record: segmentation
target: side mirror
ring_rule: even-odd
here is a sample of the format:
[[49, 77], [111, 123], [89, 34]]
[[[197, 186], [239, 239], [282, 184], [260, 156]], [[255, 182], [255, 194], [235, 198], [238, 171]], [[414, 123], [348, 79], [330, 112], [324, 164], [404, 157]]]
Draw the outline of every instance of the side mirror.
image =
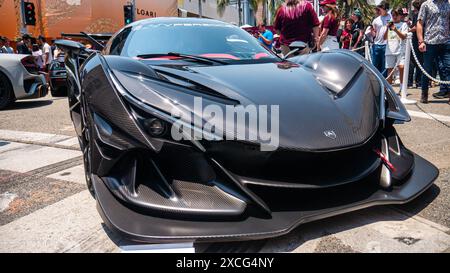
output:
[[307, 48], [308, 48], [308, 44], [304, 42], [300, 41], [295, 41], [290, 44], [289, 47], [292, 50], [284, 56], [282, 57], [285, 59], [286, 59], [292, 55], [296, 55], [296, 53], [300, 52]]
[[85, 46], [82, 44], [81, 43], [69, 40], [58, 40], [54, 42], [56, 43], [55, 44], [67, 54], [72, 54], [70, 53], [77, 55], [81, 52], [85, 50]]
[[292, 42], [289, 46], [291, 49], [292, 50], [297, 49], [299, 51], [303, 50], [308, 47], [307, 43], [300, 41], [294, 41], [296, 42]]

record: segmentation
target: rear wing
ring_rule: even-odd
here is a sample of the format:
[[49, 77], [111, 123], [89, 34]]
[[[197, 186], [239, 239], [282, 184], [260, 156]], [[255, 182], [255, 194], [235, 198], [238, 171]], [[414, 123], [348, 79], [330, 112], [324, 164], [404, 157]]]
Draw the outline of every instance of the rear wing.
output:
[[103, 49], [105, 45], [113, 35], [114, 34], [108, 33], [89, 34], [84, 32], [79, 32], [81, 33], [61, 33], [62, 38], [65, 39], [67, 38], [75, 40], [85, 40], [90, 41], [88, 42], [92, 44], [92, 49], [97, 50], [101, 50]]

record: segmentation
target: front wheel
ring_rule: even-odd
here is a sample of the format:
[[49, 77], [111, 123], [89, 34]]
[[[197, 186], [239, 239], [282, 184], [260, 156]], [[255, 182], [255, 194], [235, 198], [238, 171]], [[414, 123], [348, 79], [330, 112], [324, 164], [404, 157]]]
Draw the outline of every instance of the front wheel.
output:
[[80, 107], [81, 121], [81, 134], [78, 138], [83, 155], [83, 162], [87, 187], [91, 195], [95, 198], [95, 191], [93, 186], [91, 177], [92, 173], [92, 161], [91, 157], [92, 149], [92, 139], [90, 129], [88, 125], [88, 118], [83, 107]]
[[58, 97], [67, 96], [67, 88], [63, 87], [59, 87], [55, 88], [50, 88], [50, 90], [52, 97]]
[[83, 162], [85, 175], [86, 183], [88, 189], [92, 197], [95, 198], [95, 191], [92, 183], [91, 174], [92, 174], [91, 169], [91, 152], [90, 143], [86, 143], [82, 144], [84, 136], [83, 138], [79, 138], [80, 146], [81, 149], [83, 154]]
[[4, 109], [10, 105], [15, 99], [12, 87], [8, 79], [4, 74], [0, 73], [0, 110]]

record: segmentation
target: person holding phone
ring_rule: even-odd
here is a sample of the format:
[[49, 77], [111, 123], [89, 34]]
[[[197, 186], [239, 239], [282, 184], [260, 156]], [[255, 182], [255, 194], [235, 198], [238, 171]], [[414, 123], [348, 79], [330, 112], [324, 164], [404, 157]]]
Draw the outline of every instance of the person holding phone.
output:
[[[395, 10], [391, 12], [392, 17], [392, 21], [388, 22], [388, 29], [385, 33], [384, 38], [387, 42], [385, 57], [386, 61], [385, 65], [387, 69], [387, 74], [390, 75], [392, 71], [397, 66], [399, 70], [400, 74], [400, 81], [403, 82], [403, 76], [405, 60], [406, 44], [406, 40], [409, 29], [407, 24], [402, 19], [401, 14], [401, 10]], [[392, 83], [392, 75], [387, 79], [389, 83]]]
[[268, 29], [267, 29], [265, 24], [260, 23], [258, 26], [258, 32], [257, 37], [261, 44], [265, 45], [267, 48], [272, 49], [274, 36], [272, 32]]

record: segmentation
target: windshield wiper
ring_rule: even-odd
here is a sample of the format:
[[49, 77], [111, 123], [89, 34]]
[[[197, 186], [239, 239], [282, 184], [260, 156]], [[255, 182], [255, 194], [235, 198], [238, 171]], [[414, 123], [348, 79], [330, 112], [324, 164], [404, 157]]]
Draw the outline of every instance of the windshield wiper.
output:
[[204, 57], [193, 55], [179, 53], [173, 52], [168, 52], [170, 53], [150, 54], [145, 54], [137, 55], [137, 57], [142, 58], [153, 58], [165, 56], [170, 56], [177, 57], [194, 60], [200, 62], [212, 65], [212, 64], [216, 63], [217, 64], [227, 65], [229, 63], [227, 62], [211, 58]]

